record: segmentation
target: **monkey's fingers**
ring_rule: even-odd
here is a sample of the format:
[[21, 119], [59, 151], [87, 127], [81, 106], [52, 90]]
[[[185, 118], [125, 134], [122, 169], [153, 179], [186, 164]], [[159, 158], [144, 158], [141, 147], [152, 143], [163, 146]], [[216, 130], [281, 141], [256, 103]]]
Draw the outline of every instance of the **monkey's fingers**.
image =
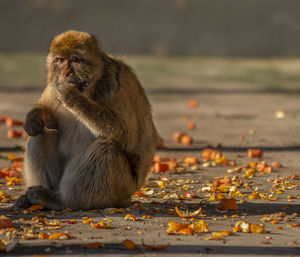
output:
[[15, 201], [15, 202], [13, 206], [13, 210], [15, 211], [28, 208], [29, 207], [32, 205], [28, 198], [26, 194], [22, 195]]
[[60, 132], [56, 129], [50, 129], [45, 126], [43, 129], [46, 134], [57, 133], [58, 133]]

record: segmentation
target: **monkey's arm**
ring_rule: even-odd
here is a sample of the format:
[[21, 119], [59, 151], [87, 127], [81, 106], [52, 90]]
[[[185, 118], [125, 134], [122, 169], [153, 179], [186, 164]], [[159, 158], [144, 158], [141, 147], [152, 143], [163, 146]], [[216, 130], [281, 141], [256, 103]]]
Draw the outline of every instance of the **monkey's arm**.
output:
[[56, 95], [58, 99], [79, 121], [86, 125], [90, 130], [96, 137], [102, 135], [112, 139], [120, 143], [123, 143], [125, 139], [125, 125], [123, 119], [106, 104], [101, 105], [101, 103], [96, 102], [88, 98], [82, 94], [80, 92], [74, 85], [69, 83], [63, 82], [56, 87]]

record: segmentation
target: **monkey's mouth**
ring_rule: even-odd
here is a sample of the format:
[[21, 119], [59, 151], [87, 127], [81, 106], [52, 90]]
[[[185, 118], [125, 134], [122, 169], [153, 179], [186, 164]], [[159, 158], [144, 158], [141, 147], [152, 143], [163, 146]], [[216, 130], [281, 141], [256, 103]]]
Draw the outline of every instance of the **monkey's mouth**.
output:
[[84, 90], [87, 86], [88, 85], [88, 81], [84, 81], [80, 79], [75, 76], [68, 76], [66, 80], [68, 82], [72, 84], [74, 84], [74, 85], [80, 92], [84, 91]]

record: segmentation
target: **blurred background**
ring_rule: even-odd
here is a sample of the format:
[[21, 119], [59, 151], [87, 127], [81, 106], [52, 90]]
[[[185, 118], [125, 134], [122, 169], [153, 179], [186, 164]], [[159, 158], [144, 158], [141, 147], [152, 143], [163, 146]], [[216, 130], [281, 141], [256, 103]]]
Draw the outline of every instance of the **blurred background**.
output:
[[300, 53], [300, 2], [296, 0], [226, 0], [222, 1], [212, 0], [107, 0], [0, 0], [0, 6], [0, 90], [34, 90], [43, 88], [45, 84], [45, 59], [50, 41], [55, 35], [70, 29], [83, 30], [96, 35], [104, 51], [123, 58], [134, 68], [147, 91], [151, 93], [175, 92], [230, 91], [239, 90], [243, 91], [298, 92], [300, 77], [300, 61], [296, 58]]

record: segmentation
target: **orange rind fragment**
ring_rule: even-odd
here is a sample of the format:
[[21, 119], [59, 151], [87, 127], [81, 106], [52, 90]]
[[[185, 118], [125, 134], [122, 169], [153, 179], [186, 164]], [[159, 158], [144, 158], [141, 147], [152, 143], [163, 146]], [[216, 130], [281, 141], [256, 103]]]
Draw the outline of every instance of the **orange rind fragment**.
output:
[[14, 161], [23, 161], [24, 159], [24, 157], [22, 156], [17, 156], [11, 153], [7, 153], [9, 154], [6, 154], [6, 156], [9, 160]]
[[136, 244], [131, 240], [125, 239], [127, 240], [122, 241], [122, 243], [125, 247], [127, 250], [133, 250], [137, 248]]
[[139, 191], [136, 191], [135, 194], [135, 196], [142, 197], [147, 197], [147, 195]]
[[146, 249], [156, 251], [161, 251], [166, 250], [169, 246], [170, 244], [155, 246], [153, 245], [149, 245], [144, 242], [142, 238], [142, 244]]
[[222, 153], [219, 151], [208, 148], [202, 151], [202, 160], [205, 161], [213, 161], [217, 159], [222, 157]]
[[6, 185], [9, 186], [13, 186], [21, 183], [22, 181], [22, 179], [18, 177], [7, 177], [6, 180]]
[[212, 236], [219, 237], [225, 236], [229, 236], [233, 235], [233, 232], [226, 230], [225, 231], [215, 232], [212, 233]]
[[180, 234], [193, 235], [194, 231], [194, 230], [191, 229], [189, 224], [180, 223], [172, 222], [172, 221], [168, 223], [168, 229], [166, 231], [167, 234]]
[[227, 186], [232, 186], [232, 182], [231, 178], [221, 178], [223, 179], [218, 179], [214, 181], [214, 186], [218, 187], [222, 185]]
[[174, 142], [179, 143], [181, 142], [181, 137], [187, 134], [180, 132], [176, 132], [173, 134], [173, 138]]
[[210, 231], [207, 223], [202, 219], [196, 222], [191, 224], [190, 227], [196, 232], [206, 233]]
[[103, 229], [111, 228], [111, 224], [107, 223], [106, 223], [102, 221], [103, 222], [95, 223], [97, 224], [91, 223], [90, 224], [90, 225], [92, 228]]
[[246, 221], [240, 221], [236, 222], [233, 228], [233, 231], [236, 232], [242, 232], [249, 233], [251, 231], [250, 228], [250, 223], [249, 223]]
[[195, 129], [196, 127], [196, 123], [194, 122], [190, 122], [187, 124], [187, 128], [191, 130]]
[[125, 220], [130, 220], [135, 221], [136, 220], [136, 216], [132, 214], [128, 214], [125, 216]]
[[263, 157], [263, 152], [261, 150], [257, 149], [248, 149], [248, 157], [251, 158], [258, 158]]
[[197, 216], [201, 214], [202, 210], [202, 208], [200, 208], [197, 210], [191, 213], [182, 213], [177, 206], [175, 206], [175, 210], [179, 217], [188, 219], [197, 217]]
[[260, 234], [265, 234], [266, 232], [265, 233], [265, 228], [263, 224], [252, 224], [251, 223], [250, 228], [251, 233]]
[[82, 244], [81, 247], [89, 249], [96, 249], [104, 247], [104, 243], [100, 242], [94, 242], [92, 243]]
[[193, 156], [188, 156], [190, 157], [185, 157], [184, 160], [185, 163], [188, 164], [198, 164], [199, 161], [198, 158]]
[[190, 99], [188, 102], [188, 106], [191, 108], [197, 108], [199, 104], [199, 102], [198, 101], [194, 99]]
[[67, 240], [72, 238], [73, 237], [69, 234], [65, 232], [61, 232], [57, 233], [54, 233], [50, 235], [49, 236], [49, 240]]
[[193, 235], [195, 231], [196, 232], [206, 233], [209, 232], [208, 224], [202, 219], [197, 222], [191, 224], [187, 224], [174, 222], [172, 221], [168, 223], [168, 228], [166, 231], [167, 234], [180, 234]]
[[89, 224], [93, 223], [93, 219], [92, 218], [84, 217], [82, 223], [83, 224]]
[[1, 215], [0, 218], [0, 229], [11, 228], [13, 225], [12, 220], [9, 218], [3, 215]]
[[265, 228], [263, 224], [251, 224], [246, 221], [237, 221], [233, 228], [234, 233], [235, 232], [243, 232], [247, 233], [262, 234], [266, 233], [265, 230]]
[[218, 209], [221, 210], [236, 210], [238, 209], [236, 201], [234, 198], [228, 198], [230, 199], [225, 198], [221, 200], [217, 206]]
[[272, 163], [272, 166], [275, 168], [282, 168], [283, 166], [278, 162], [276, 161]]
[[22, 126], [24, 125], [24, 121], [19, 120], [15, 120], [10, 117], [7, 117], [5, 121], [6, 127], [11, 128], [9, 127], [18, 126]]
[[167, 163], [157, 162], [155, 163], [154, 164], [154, 172], [158, 173], [168, 171], [169, 169], [169, 165]]
[[14, 138], [22, 137], [23, 133], [23, 132], [19, 130], [15, 130], [9, 129], [7, 132], [7, 137], [11, 139]]
[[181, 230], [186, 228], [190, 225], [189, 224], [179, 223], [171, 221], [171, 222], [168, 223], [168, 227], [169, 226], [166, 232], [168, 234], [176, 233]]
[[46, 240], [44, 239], [49, 239], [49, 237], [46, 233], [42, 232], [39, 232], [39, 239]]
[[180, 142], [181, 144], [187, 146], [192, 145], [193, 141], [192, 137], [188, 135], [183, 135], [182, 137], [181, 135]]

